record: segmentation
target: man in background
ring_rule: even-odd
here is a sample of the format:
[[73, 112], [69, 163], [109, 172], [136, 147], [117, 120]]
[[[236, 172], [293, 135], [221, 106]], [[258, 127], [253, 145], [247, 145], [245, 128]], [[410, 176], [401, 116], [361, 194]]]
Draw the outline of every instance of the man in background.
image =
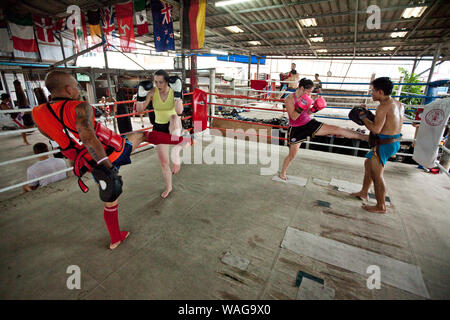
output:
[[320, 91], [322, 87], [322, 83], [320, 79], [319, 78], [319, 74], [316, 73], [315, 76], [315, 80], [313, 81], [314, 85], [313, 93], [316, 93]]
[[[44, 155], [38, 158], [39, 161], [31, 166], [27, 170], [27, 180], [31, 180], [37, 178], [59, 171], [66, 169], [67, 167], [65, 160], [59, 158], [49, 157], [48, 155]], [[40, 186], [44, 186], [49, 184], [67, 178], [67, 173], [65, 172], [38, 180], [27, 185], [23, 186], [23, 191], [28, 192], [36, 189]], [[49, 152], [47, 144], [43, 143], [37, 143], [33, 146], [33, 150], [35, 154], [39, 154]]]

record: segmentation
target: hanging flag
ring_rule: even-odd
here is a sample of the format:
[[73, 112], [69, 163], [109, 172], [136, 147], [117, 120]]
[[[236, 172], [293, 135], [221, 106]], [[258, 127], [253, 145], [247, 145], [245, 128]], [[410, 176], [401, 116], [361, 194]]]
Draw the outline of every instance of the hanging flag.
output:
[[203, 48], [204, 44], [205, 30], [206, 6], [206, 0], [183, 0], [183, 43], [183, 48], [188, 49], [199, 49]]
[[0, 52], [13, 52], [13, 48], [11, 39], [8, 31], [6, 19], [5, 21], [2, 8], [0, 8]]
[[123, 52], [131, 52], [136, 50], [136, 46], [134, 34], [133, 19], [133, 3], [131, 0], [127, 2], [122, 4], [116, 4], [115, 7], [117, 21], [120, 39], [120, 44]]
[[100, 20], [100, 10], [98, 9], [94, 11], [91, 11], [91, 10], [87, 12], [87, 16], [89, 25], [90, 36], [93, 38], [97, 37], [101, 39], [102, 37], [101, 33]]
[[66, 20], [68, 18], [59, 18], [61, 19], [56, 19], [56, 21], [54, 23], [54, 31], [59, 33], [63, 32], [67, 29], [67, 25]]
[[159, 0], [152, 0], [151, 3], [153, 23], [153, 30], [155, 46], [157, 52], [161, 52], [171, 50], [175, 50], [173, 29], [172, 6]]
[[135, 16], [138, 32], [138, 36], [140, 36], [149, 32], [148, 25], [146, 7], [146, 0], [134, 0], [134, 6]]
[[113, 42], [113, 37], [115, 33], [115, 23], [114, 25], [115, 14], [112, 6], [110, 6], [100, 9], [100, 11], [101, 21], [103, 33], [106, 39], [107, 47], [106, 45], [106, 50], [111, 49], [111, 45]]
[[[90, 34], [89, 41], [90, 46], [92, 46], [101, 42], [102, 40], [102, 35], [100, 23], [101, 18], [100, 17], [100, 9], [98, 9], [94, 11], [89, 11], [88, 10], [87, 15], [89, 26], [89, 30]], [[101, 52], [103, 47], [99, 47], [93, 50], [97, 51], [95, 52]]]
[[31, 16], [17, 16], [11, 15], [9, 18], [9, 26], [11, 31], [13, 44], [13, 48], [20, 51], [29, 52], [38, 52], [37, 41], [36, 43], [34, 35], [33, 22]]
[[54, 43], [55, 39], [53, 35], [53, 30], [54, 28], [52, 19], [49, 17], [40, 16], [36, 15], [33, 15], [33, 19], [36, 32], [37, 39], [44, 43]]

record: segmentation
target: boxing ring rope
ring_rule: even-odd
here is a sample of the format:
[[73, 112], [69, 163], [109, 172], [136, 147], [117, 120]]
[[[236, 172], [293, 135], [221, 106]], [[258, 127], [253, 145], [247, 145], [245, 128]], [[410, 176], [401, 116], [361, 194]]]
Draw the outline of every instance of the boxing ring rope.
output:
[[[19, 183], [0, 189], [0, 193], [1, 193], [15, 189], [46, 178], [63, 173], [68, 172], [73, 170], [73, 166], [69, 168], [65, 169], [49, 174], [23, 182]], [[142, 150], [137, 150], [137, 149], [146, 147], [147, 146], [152, 144], [148, 143], [144, 143], [135, 148], [136, 149], [129, 155], [133, 155], [139, 152], [144, 151], [148, 149], [150, 149], [150, 147], [146, 148]], [[45, 155], [60, 152], [54, 150], [53, 152], [49, 152], [36, 155], [35, 156], [37, 157]], [[23, 161], [29, 159], [24, 159], [25, 157], [24, 158], [20, 158], [11, 160], [9, 161], [18, 160]], [[26, 158], [32, 158], [32, 156], [28, 157]], [[16, 161], [14, 162], [18, 162], [20, 161]]]
[[[235, 90], [249, 91], [254, 92], [261, 92], [270, 94], [275, 93], [287, 93], [291, 95], [292, 91], [272, 91], [260, 90], [244, 88], [236, 88]], [[350, 103], [340, 102], [331, 102], [326, 106], [333, 109], [332, 105], [342, 105], [357, 106], [361, 105], [361, 103], [349, 102]], [[409, 105], [410, 104], [406, 105], [405, 106], [413, 108], [419, 108], [425, 106], [422, 104], [413, 104]], [[338, 94], [341, 96], [333, 96], [333, 98], [345, 99], [348, 96], [345, 94]], [[414, 96], [400, 96], [403, 98], [418, 98], [420, 97]], [[377, 104], [367, 104], [365, 105], [369, 107], [372, 106], [377, 106]], [[320, 95], [316, 93], [315, 93], [310, 94], [313, 96]], [[323, 93], [319, 94], [324, 96], [328, 94]], [[444, 96], [437, 96], [440, 98], [446, 97]], [[370, 98], [370, 95], [366, 96]], [[371, 109], [374, 110], [376, 109]]]
[[[254, 97], [206, 92], [207, 95], [213, 95], [220, 98], [242, 100], [254, 100], [270, 102], [284, 102], [284, 99], [279, 99]], [[214, 106], [221, 106], [269, 112], [286, 112], [285, 109], [275, 109], [218, 103], [208, 102], [207, 104]], [[74, 168], [72, 167], [57, 172], [10, 186], [0, 189], [0, 193], [8, 191], [51, 176], [70, 171]], [[239, 122], [281, 129], [287, 129], [287, 126], [276, 125], [225, 118], [207, 115], [208, 119], [221, 119], [225, 121]], [[60, 152], [59, 150], [53, 150], [48, 152], [5, 161], [0, 163], [1, 166], [37, 158], [42, 156], [54, 154]], [[332, 144], [315, 142], [305, 140], [304, 144], [318, 145], [346, 149], [361, 151], [369, 151], [370, 149]], [[139, 115], [154, 112], [154, 110], [146, 110], [142, 112], [136, 112], [105, 117], [107, 119], [115, 119], [135, 115]], [[128, 100], [124, 101], [119, 101], [96, 104], [92, 104], [93, 107], [131, 103], [137, 102], [135, 100]], [[37, 130], [37, 128], [29, 128], [31, 129], [13, 130], [4, 132], [0, 132], [0, 136], [11, 134], [15, 134], [23, 132], [32, 132]], [[251, 135], [253, 136], [269, 138], [287, 141], [287, 138], [277, 137], [258, 134], [242, 133], [245, 136]], [[132, 154], [151, 148], [150, 143], [141, 143]], [[370, 95], [322, 94], [322, 96], [329, 95], [333, 95], [337, 98], [344, 98], [350, 96], [370, 97]], [[21, 111], [25, 112], [29, 112], [33, 109], [16, 109], [12, 110], [0, 110], [1, 113], [16, 113]], [[135, 132], [145, 131], [153, 128], [153, 126], [140, 129], [121, 134], [123, 135]], [[315, 115], [313, 117], [336, 119], [349, 120], [348, 118], [343, 118]], [[450, 177], [450, 174], [441, 165], [437, 163], [438, 167]], [[206, 128], [226, 131], [227, 129], [209, 126]], [[327, 108], [344, 109], [352, 109], [348, 107], [337, 107], [327, 106]], [[413, 154], [397, 153], [397, 155], [411, 157]], [[449, 153], [449, 149], [441, 145], [440, 146], [445, 152]], [[191, 119], [193, 116], [188, 116], [181, 119], [184, 120]], [[188, 96], [193, 94], [193, 92], [182, 94]], [[187, 106], [192, 105], [192, 103], [187, 103], [182, 106]], [[272, 93], [275, 91], [257, 90]], [[338, 103], [342, 105], [351, 105], [344, 103]], [[421, 121], [414, 121], [410, 123], [404, 122], [408, 124]], [[420, 107], [424, 105], [410, 105]], [[142, 150], [137, 150], [141, 148], [146, 148]], [[397, 96], [401, 98], [406, 96]], [[194, 130], [189, 128], [188, 131]]]
[[[367, 94], [352, 94], [330, 93], [322, 93], [321, 91], [320, 95], [323, 96], [331, 96], [339, 98], [354, 97], [371, 97], [371, 95]], [[445, 96], [428, 96], [416, 94], [409, 96], [395, 95], [391, 95], [392, 98], [442, 98]], [[235, 90], [249, 91], [254, 92], [258, 92], [262, 91], [268, 93], [266, 94], [279, 93], [291, 93], [294, 91], [279, 91], [265, 90], [261, 90], [242, 88], [236, 88]], [[317, 93], [313, 93], [312, 95], [317, 95]]]
[[[307, 140], [301, 143], [316, 145], [328, 146], [333, 147], [353, 150], [364, 151], [370, 151], [371, 149], [355, 147], [344, 146], [340, 145], [315, 142]], [[239, 122], [264, 126], [287, 129], [288, 127], [284, 126], [265, 124], [245, 121], [232, 119], [220, 118], [221, 117], [208, 116], [208, 118], [219, 119], [235, 122]], [[270, 138], [286, 141], [288, 140], [287, 138], [257, 134], [236, 132], [236, 135], [251, 136]], [[220, 128], [208, 126], [209, 129], [214, 129], [222, 131], [231, 130], [224, 128]], [[401, 153], [397, 153], [396, 155], [407, 156], [414, 156], [411, 154]]]
[[72, 167], [65, 169], [49, 174], [36, 178], [20, 183], [10, 186], [0, 189], [0, 193], [2, 193], [16, 188], [21, 187], [30, 183], [38, 181], [41, 179], [47, 178], [52, 176], [67, 172], [72, 170], [74, 168]]
[[[208, 104], [213, 105], [223, 106], [246, 109], [255, 109], [268, 112], [286, 112], [286, 109], [270, 109], [266, 108], [250, 107], [243, 105], [235, 105], [219, 103], [214, 103], [208, 102]], [[229, 99], [238, 99], [239, 96], [241, 100], [245, 100], [245, 98], [241, 98], [244, 96], [238, 95], [223, 94], [207, 92], [207, 94], [214, 95], [224, 98]], [[325, 118], [339, 120], [349, 120], [348, 118], [344, 118], [335, 116], [328, 116], [318, 115], [314, 114], [313, 117], [321, 118]], [[273, 101], [277, 101], [282, 100], [284, 103], [284, 99], [266, 99], [262, 98], [248, 97], [249, 99], [256, 100], [269, 101], [267, 102]], [[420, 123], [420, 120], [412, 120], [410, 121], [405, 121], [404, 124]], [[353, 108], [337, 107], [327, 106], [327, 108], [334, 109], [351, 109]], [[377, 110], [374, 108], [369, 108], [369, 110]]]
[[[272, 109], [257, 107], [253, 107], [242, 105], [238, 105], [226, 104], [215, 102], [207, 102], [208, 105], [217, 106], [221, 106], [228, 107], [263, 111], [272, 112], [286, 112], [285, 109]], [[219, 117], [207, 115], [209, 119], [220, 119], [224, 121], [238, 122], [258, 125], [268, 127], [287, 129], [287, 126], [274, 125], [262, 123]], [[345, 146], [333, 144], [314, 142], [308, 140], [304, 141], [305, 144], [318, 145], [361, 151], [369, 151], [370, 149], [354, 147]], [[208, 96], [209, 95], [215, 95], [215, 96], [227, 99], [236, 99], [240, 98], [244, 100], [247, 99], [241, 95], [235, 95], [206, 92]], [[328, 116], [324, 116], [313, 114], [313, 117], [333, 119], [344, 120], [350, 120], [347, 118], [334, 117]], [[281, 99], [267, 99], [251, 97], [247, 97], [252, 100], [273, 101], [278, 101]], [[256, 135], [261, 137], [272, 138], [285, 141], [288, 139], [284, 138], [262, 135]], [[411, 157], [414, 155], [410, 154], [398, 152], [396, 155]], [[420, 121], [414, 120], [410, 122], [404, 122], [404, 124], [420, 123]], [[209, 129], [215, 129], [225, 131], [226, 129], [208, 126]], [[339, 109], [350, 109], [352, 108], [333, 107]], [[403, 139], [400, 141], [410, 141], [410, 139]], [[328, 106], [326, 108], [334, 108]], [[247, 135], [254, 135], [249, 133]], [[416, 141], [413, 138], [412, 141]]]
[[[65, 169], [43, 176], [0, 189], [0, 193], [12, 190], [37, 181], [46, 178], [66, 172], [73, 170], [73, 167]], [[52, 150], [47, 152], [23, 157], [0, 162], [0, 166], [12, 164], [20, 162], [38, 158], [43, 156], [55, 154], [60, 152], [60, 150]], [[154, 110], [146, 110], [144, 111], [105, 117], [106, 119], [113, 118], [119, 118], [149, 113], [154, 112]], [[139, 152], [152, 148], [153, 144], [146, 142], [139, 144], [131, 154], [132, 155]], [[33, 132], [39, 130], [36, 128], [29, 128], [31, 129], [13, 130], [4, 132], [0, 132], [0, 136], [4, 135], [21, 133], [22, 132]], [[133, 103], [137, 100], [127, 100], [125, 101], [119, 101], [97, 104], [90, 105], [94, 107], [109, 105], [113, 105], [129, 103]], [[120, 135], [124, 135], [136, 132], [146, 131], [152, 129], [153, 125], [149, 127], [139, 129], [124, 133], [120, 133]], [[14, 110], [0, 110], [4, 113], [15, 113], [21, 110], [31, 111], [33, 109], [16, 109]], [[182, 117], [181, 120], [187, 120], [192, 118], [192, 114], [191, 116]], [[193, 103], [186, 103], [182, 106], [189, 106]], [[192, 93], [188, 93], [184, 96], [192, 95]], [[186, 130], [191, 131], [192, 127]]]

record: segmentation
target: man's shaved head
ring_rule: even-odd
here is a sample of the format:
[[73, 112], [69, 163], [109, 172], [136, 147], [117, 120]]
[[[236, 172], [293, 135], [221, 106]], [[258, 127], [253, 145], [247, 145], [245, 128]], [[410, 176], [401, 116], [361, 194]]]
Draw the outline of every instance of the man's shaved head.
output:
[[77, 82], [74, 77], [70, 74], [63, 71], [52, 71], [47, 74], [45, 81], [45, 85], [50, 92], [53, 97], [61, 97], [75, 99], [79, 99], [79, 93], [77, 85]]
[[53, 71], [49, 73], [48, 73], [45, 80], [45, 85], [50, 92], [54, 92], [55, 90], [59, 90], [64, 88], [67, 85], [73, 85], [75, 81], [76, 82], [72, 75], [62, 71]]

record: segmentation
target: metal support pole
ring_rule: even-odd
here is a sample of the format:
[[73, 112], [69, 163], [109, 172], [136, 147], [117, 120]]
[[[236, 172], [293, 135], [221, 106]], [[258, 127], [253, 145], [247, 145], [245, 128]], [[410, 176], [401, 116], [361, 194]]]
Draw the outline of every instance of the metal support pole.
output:
[[182, 81], [183, 85], [185, 85], [186, 79], [186, 72], [185, 53], [185, 49], [183, 43], [184, 28], [183, 27], [183, 16], [184, 6], [183, 1], [180, 1], [180, 10], [179, 15], [180, 19], [179, 23], [180, 27], [181, 49], [182, 63]]
[[414, 61], [413, 66], [411, 73], [411, 75], [413, 75], [415, 71], [418, 64], [418, 62], [417, 57]]
[[[210, 92], [215, 93], [215, 84], [216, 70], [214, 69], [210, 69], [210, 77], [209, 90]], [[215, 105], [211, 105], [211, 109], [210, 112], [211, 116], [215, 116]], [[209, 97], [209, 102], [211, 103], [215, 103], [216, 101], [216, 100], [215, 96], [211, 95]]]
[[[401, 94], [403, 85], [398, 85], [397, 91], [396, 94], [398, 96], [402, 95]], [[399, 80], [399, 83], [402, 83], [404, 78], [402, 75]], [[400, 98], [397, 99], [400, 100]]]
[[191, 90], [193, 91], [198, 87], [197, 70], [197, 54], [192, 54], [191, 57], [191, 67], [190, 74], [191, 86]]
[[251, 73], [251, 53], [249, 54], [248, 69], [248, 82], [247, 86], [250, 87]]
[[[233, 78], [230, 84], [231, 84], [232, 92], [233, 95], [236, 95], [236, 82], [234, 78]], [[236, 105], [236, 101], [235, 99], [231, 99], [232, 104], [235, 105]]]
[[97, 103], [98, 101], [96, 93], [95, 78], [95, 72], [94, 72], [91, 70], [89, 74], [90, 79], [90, 83], [92, 87], [93, 91], [94, 103]]
[[[113, 102], [114, 97], [115, 99], [115, 94], [111, 85], [111, 81], [109, 72], [108, 59], [107, 60], [106, 44], [104, 47], [104, 53], [105, 67], [107, 79], [109, 93], [111, 102]], [[118, 131], [116, 118], [113, 118], [113, 122], [114, 130], [117, 134]], [[113, 105], [112, 108], [112, 116], [115, 116], [114, 107]]]
[[1, 73], [3, 81], [5, 88], [5, 89], [7, 93], [11, 98], [11, 102], [12, 100], [11, 93], [8, 86], [5, 75], [5, 72], [3, 71], [1, 71]]
[[[435, 66], [438, 58], [439, 58], [440, 52], [441, 44], [439, 44], [435, 51], [435, 52], [432, 63], [429, 73], [427, 83], [430, 83], [431, 81]], [[428, 92], [428, 87], [427, 90]]]
[[[375, 79], [375, 75], [377, 74], [373, 73], [372, 73], [369, 83], [372, 83], [372, 81]], [[367, 104], [369, 102], [370, 98], [368, 96], [365, 100], [365, 104]], [[369, 94], [370, 92], [370, 84], [369, 84], [368, 89], [366, 94]]]
[[257, 74], [256, 78], [259, 79], [259, 74], [260, 62], [260, 58], [258, 55], [257, 60]]

